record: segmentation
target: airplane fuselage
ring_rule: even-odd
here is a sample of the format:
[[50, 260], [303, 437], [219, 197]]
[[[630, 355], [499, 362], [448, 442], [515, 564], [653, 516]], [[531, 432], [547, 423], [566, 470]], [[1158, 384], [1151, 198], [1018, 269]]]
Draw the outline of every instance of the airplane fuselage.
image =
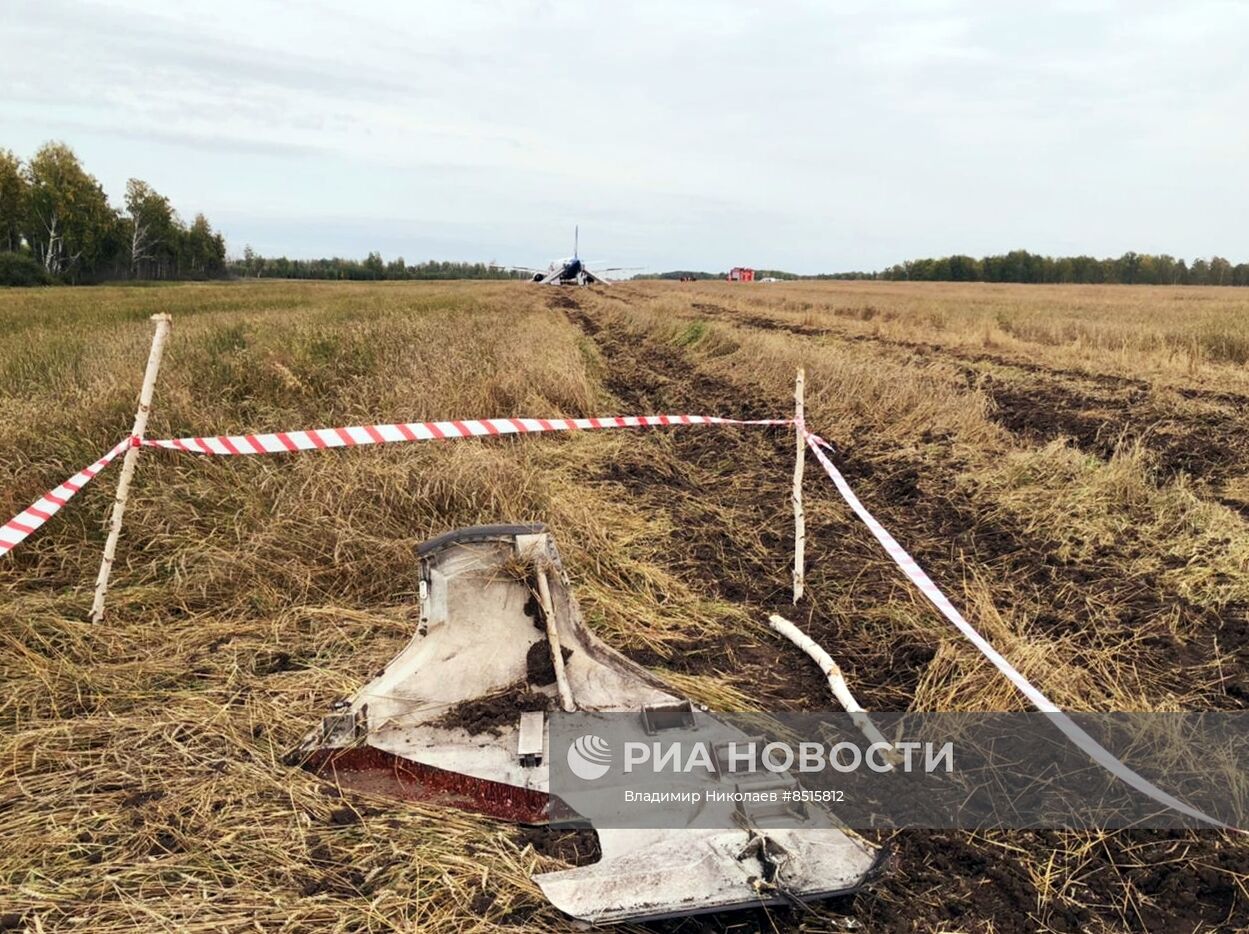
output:
[[579, 257], [572, 257], [555, 261], [550, 265], [548, 273], [544, 276], [540, 274], [535, 275], [535, 281], [544, 281], [561, 284], [573, 282], [580, 284], [583, 273], [588, 273]]
[[[608, 284], [602, 273], [622, 270], [626, 267], [611, 267], [593, 272], [578, 256], [578, 229], [574, 226], [574, 251], [572, 256], [558, 259], [550, 263], [546, 271], [528, 270], [532, 275], [532, 282], [549, 285], [565, 285], [572, 284], [580, 286], [595, 284]], [[524, 267], [508, 267], [516, 269]]]

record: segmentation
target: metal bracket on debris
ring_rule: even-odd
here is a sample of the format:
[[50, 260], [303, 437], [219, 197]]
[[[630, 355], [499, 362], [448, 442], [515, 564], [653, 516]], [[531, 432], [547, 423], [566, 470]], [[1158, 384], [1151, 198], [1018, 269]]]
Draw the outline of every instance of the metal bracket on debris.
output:
[[350, 708], [348, 701], [340, 701], [341, 709], [322, 717], [321, 734], [322, 740], [326, 745], [339, 746], [348, 746], [353, 745], [364, 738], [368, 731], [368, 708], [367, 703], [354, 711]]
[[681, 700], [674, 703], [643, 705], [641, 713], [642, 725], [647, 735], [655, 735], [662, 732], [674, 730], [692, 730], [695, 725], [694, 710], [692, 702], [688, 700]]
[[545, 715], [540, 711], [529, 711], [521, 713], [518, 731], [517, 756], [521, 766], [527, 768], [534, 768], [542, 764], [543, 758]]

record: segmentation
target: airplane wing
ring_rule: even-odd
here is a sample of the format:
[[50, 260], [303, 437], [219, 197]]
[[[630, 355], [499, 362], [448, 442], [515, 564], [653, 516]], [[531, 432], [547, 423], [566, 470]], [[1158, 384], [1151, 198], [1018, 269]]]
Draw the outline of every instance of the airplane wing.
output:
[[602, 274], [609, 272], [634, 271], [643, 269], [646, 267], [602, 267], [595, 269], [584, 269], [587, 275], [593, 276], [593, 281], [601, 282], [605, 284], [609, 284], [609, 280]]
[[547, 270], [541, 270], [522, 266], [502, 264], [493, 264], [488, 264], [489, 268], [507, 270], [521, 271], [533, 274], [541, 273], [545, 275]]
[[590, 281], [601, 283], [605, 285], [610, 285], [611, 281], [604, 277], [602, 273], [617, 271], [632, 271], [644, 269], [646, 267], [609, 267], [597, 269], [591, 269], [583, 267], [583, 272]]

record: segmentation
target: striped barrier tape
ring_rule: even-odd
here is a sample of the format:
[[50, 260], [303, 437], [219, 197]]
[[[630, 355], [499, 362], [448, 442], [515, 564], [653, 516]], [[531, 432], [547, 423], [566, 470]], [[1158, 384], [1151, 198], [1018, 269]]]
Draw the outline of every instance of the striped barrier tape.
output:
[[744, 425], [789, 426], [793, 419], [762, 419], [748, 420], [696, 415], [654, 415], [640, 416], [566, 419], [502, 418], [405, 423], [320, 429], [277, 433], [184, 438], [142, 441], [143, 445], [210, 455], [252, 455], [389, 443], [495, 436], [539, 432], [692, 425]]
[[134, 446], [138, 439], [129, 436], [91, 465], [83, 469], [37, 500], [28, 508], [0, 527], [0, 558], [49, 520], [84, 486], [129, 447]]
[[94, 463], [55, 488], [0, 528], [0, 558], [58, 513], [59, 510], [89, 481], [129, 447], [141, 445], [209, 455], [249, 455], [323, 449], [376, 444], [496, 436], [512, 434], [601, 429], [660, 427], [688, 425], [734, 425], [789, 426], [792, 419], [740, 419], [695, 415], [654, 415], [594, 418], [550, 419], [516, 418], [420, 422], [318, 429], [276, 433], [152, 440], [128, 437]]
[[[263, 434], [152, 440], [128, 437], [96, 461], [53, 489], [0, 528], [0, 557], [7, 553], [55, 515], [83, 487], [127, 448], [142, 445], [209, 455], [250, 455], [390, 443], [481, 437], [540, 432], [691, 425], [741, 425], [786, 426], [796, 423], [793, 419], [739, 419], [691, 415], [660, 415], [597, 418], [547, 419], [517, 418], [386, 424]], [[795, 424], [842, 497], [915, 587], [1040, 711], [1046, 714], [1072, 742], [1113, 775], [1149, 797], [1181, 813], [1222, 829], [1236, 830], [1164, 792], [1116, 758], [1033, 685], [964, 618], [915, 560], [862, 504], [825, 452], [834, 448], [799, 421]]]
[[1129, 786], [1164, 805], [1190, 817], [1221, 829], [1246, 832], [1230, 826], [1188, 805], [1154, 785], [1122, 762], [1084, 730], [1028, 680], [969, 623], [912, 557], [862, 504], [825, 452], [834, 448], [827, 441], [812, 433], [799, 420], [797, 427], [843, 498], [906, 576], [940, 612], [950, 622], [1040, 711], [1047, 714], [1053, 724], [1096, 763]]

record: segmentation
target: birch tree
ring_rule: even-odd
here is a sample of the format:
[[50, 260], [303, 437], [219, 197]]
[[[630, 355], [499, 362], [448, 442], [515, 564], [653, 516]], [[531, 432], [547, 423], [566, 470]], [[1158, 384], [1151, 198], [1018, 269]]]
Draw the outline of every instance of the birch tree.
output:
[[[167, 243], [170, 232], [174, 230], [174, 213], [167, 198], [160, 195], [147, 183], [134, 177], [126, 183], [125, 206], [130, 222], [129, 227], [128, 250], [131, 275], [137, 278], [140, 274], [142, 265], [147, 262], [150, 271], [152, 266], [159, 266], [157, 249]], [[155, 271], [159, 274], [159, 267]]]
[[26, 210], [26, 194], [27, 184], [22, 172], [21, 160], [13, 153], [5, 149], [0, 149], [0, 251], [16, 251], [21, 247], [23, 221]]
[[84, 170], [73, 151], [63, 143], [51, 142], [41, 147], [25, 169], [29, 189], [25, 237], [35, 257], [51, 275], [63, 275], [72, 272], [80, 262], [93, 269], [104, 257], [116, 234], [117, 215], [109, 206], [103, 190], [98, 181]]

